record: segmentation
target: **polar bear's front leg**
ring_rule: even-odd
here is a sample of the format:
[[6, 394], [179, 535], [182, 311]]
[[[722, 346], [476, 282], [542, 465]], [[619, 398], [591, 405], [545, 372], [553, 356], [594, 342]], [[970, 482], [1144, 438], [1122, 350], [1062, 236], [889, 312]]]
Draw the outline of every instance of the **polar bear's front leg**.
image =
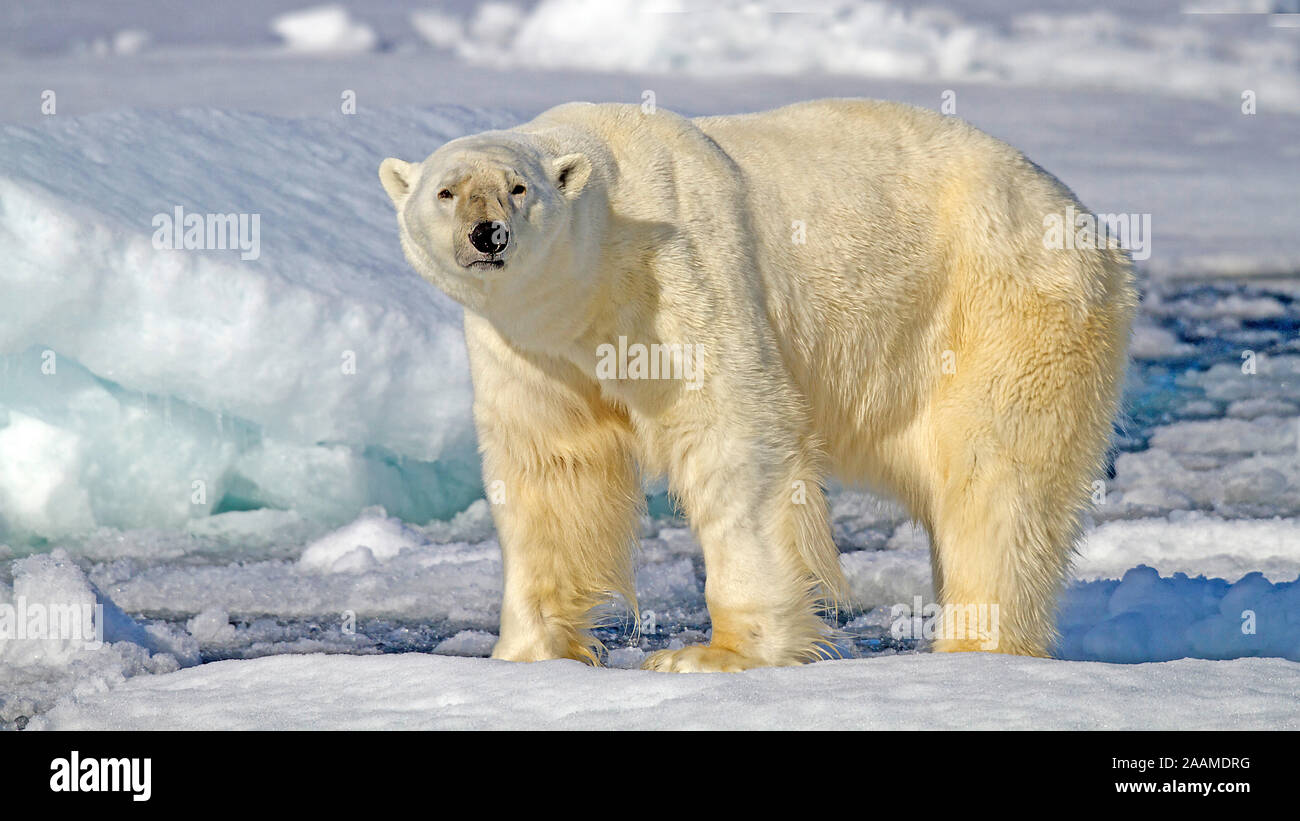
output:
[[619, 595], [634, 609], [633, 563], [640, 509], [644, 506], [628, 420], [600, 398], [598, 387], [564, 362], [522, 355], [504, 342], [486, 323], [466, 313], [466, 332], [475, 387], [474, 415], [479, 438], [485, 482], [502, 550], [504, 585], [499, 636], [492, 657], [523, 662], [567, 657], [598, 664], [599, 641], [590, 634], [593, 608]]
[[772, 428], [753, 438], [720, 436], [717, 428], [684, 437], [672, 478], [675, 491], [685, 507], [704, 552], [706, 567], [706, 599], [712, 624], [711, 644], [653, 653], [644, 664], [645, 669], [674, 672], [736, 671], [763, 666], [786, 666], [826, 657], [830, 629], [819, 613], [822, 602], [839, 597], [843, 584], [821, 484], [822, 461], [792, 432]]
[[[502, 550], [504, 584], [499, 637], [492, 657], [520, 661], [570, 657], [596, 664], [599, 643], [590, 633], [592, 608], [618, 595], [631, 607], [636, 606], [632, 577], [639, 509], [644, 502], [625, 432], [615, 418], [580, 413], [563, 425], [553, 418], [547, 430], [513, 428], [499, 421], [480, 426], [484, 470], [490, 496], [496, 496], [493, 511]], [[530, 408], [542, 418], [549, 416], [534, 398]]]

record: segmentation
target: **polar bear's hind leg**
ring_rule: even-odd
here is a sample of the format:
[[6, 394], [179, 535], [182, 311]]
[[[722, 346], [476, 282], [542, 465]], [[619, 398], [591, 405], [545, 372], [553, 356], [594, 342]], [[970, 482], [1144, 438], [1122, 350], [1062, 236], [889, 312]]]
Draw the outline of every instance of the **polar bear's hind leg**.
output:
[[982, 315], [999, 318], [983, 324], [958, 354], [956, 371], [939, 390], [932, 409], [932, 546], [938, 599], [944, 613], [934, 647], [938, 651], [978, 650], [1044, 656], [1055, 642], [1055, 600], [1068, 572], [1084, 511], [1091, 505], [1095, 481], [1100, 477], [1116, 407], [1134, 297], [1123, 260], [1106, 267], [1112, 294], [1086, 308], [1023, 291], [998, 295], [1012, 310], [986, 311]]
[[[817, 447], [793, 432], [789, 437], [779, 436], [767, 447], [744, 442], [714, 443], [703, 437], [685, 448], [674, 482], [703, 549], [707, 571], [706, 599], [712, 624], [711, 644], [657, 652], [646, 660], [644, 668], [669, 672], [726, 672], [765, 666], [789, 666], [836, 655], [829, 647], [832, 632], [820, 613], [843, 598], [844, 582], [831, 533], [828, 510], [822, 486], [824, 462]], [[767, 462], [756, 466], [736, 457], [741, 452]]]

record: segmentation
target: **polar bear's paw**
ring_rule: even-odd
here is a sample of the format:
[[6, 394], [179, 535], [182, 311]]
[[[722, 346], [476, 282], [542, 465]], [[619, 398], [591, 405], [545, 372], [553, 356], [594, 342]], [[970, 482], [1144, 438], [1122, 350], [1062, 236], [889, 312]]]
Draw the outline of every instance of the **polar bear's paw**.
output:
[[663, 650], [651, 654], [642, 665], [643, 669], [664, 672], [736, 672], [757, 667], [772, 666], [768, 662], [741, 654], [729, 649], [707, 645], [694, 645], [675, 650]]

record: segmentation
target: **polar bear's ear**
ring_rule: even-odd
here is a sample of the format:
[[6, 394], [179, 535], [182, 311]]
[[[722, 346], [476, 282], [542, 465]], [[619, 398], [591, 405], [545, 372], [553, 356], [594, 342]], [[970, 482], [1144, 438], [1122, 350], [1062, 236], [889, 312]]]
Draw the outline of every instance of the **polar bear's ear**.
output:
[[400, 208], [408, 195], [410, 190], [411, 164], [395, 158], [386, 158], [379, 167], [379, 176], [381, 183], [396, 207]]
[[585, 155], [578, 153], [574, 153], [556, 159], [553, 163], [553, 177], [557, 189], [561, 191], [566, 197], [573, 198], [581, 191], [588, 181], [591, 173], [591, 163]]

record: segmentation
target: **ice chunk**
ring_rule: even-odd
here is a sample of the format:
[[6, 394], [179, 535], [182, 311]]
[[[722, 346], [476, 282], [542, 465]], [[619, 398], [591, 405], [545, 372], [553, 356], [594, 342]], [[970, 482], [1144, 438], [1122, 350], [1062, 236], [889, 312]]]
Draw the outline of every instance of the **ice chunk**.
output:
[[13, 562], [13, 586], [0, 582], [0, 727], [20, 725], [29, 717], [51, 707], [56, 700], [66, 695], [104, 690], [136, 674], [169, 672], [198, 661], [197, 646], [187, 642], [166, 626], [138, 624], [98, 590], [64, 550], [36, 555]]
[[229, 623], [229, 617], [225, 610], [218, 608], [208, 608], [187, 621], [186, 627], [191, 636], [203, 645], [213, 645], [228, 644], [233, 641], [236, 635], [236, 628]]
[[495, 634], [484, 631], [466, 630], [457, 633], [453, 636], [441, 642], [435, 649], [436, 654], [477, 657], [484, 657], [490, 655], [497, 638]]
[[[47, 123], [47, 129], [0, 129], [0, 255], [0, 418], [0, 540], [45, 540], [97, 526], [176, 528], [213, 513], [262, 508], [295, 509], [307, 518], [339, 526], [373, 503], [413, 522], [450, 517], [482, 494], [470, 409], [471, 395], [459, 308], [409, 270], [399, 251], [391, 205], [374, 179], [377, 161], [390, 153], [418, 158], [453, 136], [508, 124], [501, 114], [449, 109], [429, 113], [391, 112], [344, 127], [231, 113], [116, 114]], [[259, 254], [246, 260], [239, 250], [157, 248], [155, 221], [177, 210], [200, 217], [260, 215]], [[295, 156], [293, 176], [285, 176], [284, 156]]]
[[387, 517], [382, 509], [372, 509], [352, 523], [317, 540], [305, 548], [299, 562], [301, 568], [317, 572], [334, 573], [354, 573], [371, 569], [395, 556], [402, 551], [426, 543], [420, 533], [395, 518]]
[[271, 29], [284, 40], [287, 48], [294, 51], [327, 52], [360, 52], [372, 50], [377, 45], [377, 36], [369, 26], [354, 21], [346, 8], [340, 5], [325, 5], [279, 15], [271, 21]]

